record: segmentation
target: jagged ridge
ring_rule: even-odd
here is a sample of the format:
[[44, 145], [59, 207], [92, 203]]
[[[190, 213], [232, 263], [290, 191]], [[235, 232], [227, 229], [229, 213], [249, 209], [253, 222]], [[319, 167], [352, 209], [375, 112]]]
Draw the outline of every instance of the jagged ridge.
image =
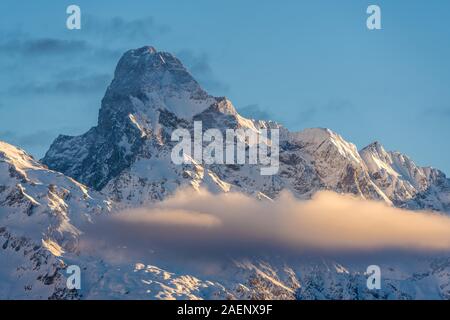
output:
[[[142, 206], [165, 198], [181, 186], [204, 187], [215, 192], [239, 191], [263, 198], [275, 198], [282, 189], [288, 189], [300, 198], [308, 198], [317, 191], [327, 189], [345, 193], [352, 193], [368, 199], [379, 199], [400, 207], [449, 211], [449, 181], [440, 170], [418, 167], [408, 157], [396, 152], [387, 152], [378, 142], [360, 150], [329, 129], [315, 128], [293, 133], [274, 122], [242, 118], [227, 98], [209, 96], [175, 57], [148, 46], [124, 53], [116, 69], [114, 80], [108, 88], [101, 106], [98, 125], [79, 137], [59, 136], [42, 161], [50, 170], [21, 150], [0, 142], [0, 234], [4, 241], [1, 261], [11, 260], [11, 269], [19, 264], [24, 266], [18, 278], [27, 273], [31, 276], [18, 283], [17, 297], [37, 297], [81, 298], [64, 288], [64, 261], [75, 261], [91, 270], [90, 284], [84, 292], [89, 298], [128, 297], [140, 298], [155, 290], [151, 298], [185, 298], [308, 299], [312, 298], [339, 299], [419, 298], [423, 284], [436, 289], [431, 293], [434, 298], [448, 298], [450, 283], [446, 275], [450, 262], [440, 259], [416, 268], [427, 273], [405, 274], [400, 281], [396, 269], [387, 278], [388, 288], [377, 296], [363, 289], [365, 278], [357, 266], [342, 266], [332, 261], [308, 263], [295, 261], [253, 261], [231, 264], [219, 281], [203, 280], [197, 277], [170, 272], [152, 265], [127, 263], [120, 271], [98, 259], [88, 258], [78, 251], [77, 241], [80, 226], [99, 214], [110, 212], [112, 205], [116, 208]], [[192, 129], [193, 120], [202, 120], [205, 128], [244, 128], [248, 129], [277, 128], [281, 130], [280, 170], [277, 176], [260, 176], [258, 167], [249, 165], [209, 166], [198, 164], [174, 166], [170, 158], [170, 133], [177, 127]], [[108, 198], [88, 188], [102, 191], [118, 203], [112, 204]], [[87, 187], [57, 172], [57, 170], [84, 183]], [[43, 267], [35, 273], [36, 262]], [[0, 297], [9, 295], [0, 290]]]

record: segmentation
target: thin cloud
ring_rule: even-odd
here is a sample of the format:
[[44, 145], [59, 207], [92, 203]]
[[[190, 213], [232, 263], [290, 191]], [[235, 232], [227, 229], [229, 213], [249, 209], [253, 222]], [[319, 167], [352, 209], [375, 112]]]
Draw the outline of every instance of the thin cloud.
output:
[[128, 41], [133, 40], [142, 40], [149, 41], [156, 38], [158, 36], [166, 34], [171, 31], [170, 27], [167, 25], [157, 23], [153, 17], [149, 16], [141, 18], [127, 20], [127, 19], [118, 16], [107, 19], [91, 15], [85, 15], [84, 20], [83, 31], [84, 31], [102, 40], [118, 42], [124, 40]]
[[292, 122], [297, 125], [300, 124], [305, 124], [311, 121], [324, 114], [334, 114], [351, 113], [355, 113], [357, 110], [351, 101], [344, 99], [333, 99], [324, 104], [313, 104], [306, 107], [301, 108], [300, 111], [295, 119], [287, 119], [287, 123], [291, 124]]
[[239, 113], [244, 117], [258, 120], [274, 120], [275, 117], [270, 113], [269, 112], [264, 110], [257, 104], [252, 104], [245, 106], [238, 109]]
[[26, 38], [24, 39], [15, 39], [0, 43], [0, 53], [12, 55], [25, 55], [32, 56], [41, 55], [46, 56], [50, 55], [73, 54], [73, 55], [78, 54], [90, 48], [89, 44], [85, 41], [81, 40], [69, 40], [53, 38]]
[[177, 53], [177, 57], [185, 64], [188, 69], [199, 82], [208, 90], [216, 92], [218, 94], [223, 94], [229, 91], [229, 86], [223, 82], [219, 80], [214, 73], [212, 68], [210, 64], [210, 58], [208, 54], [204, 53], [197, 54], [190, 50], [185, 49]]
[[443, 117], [447, 118], [450, 117], [450, 107], [435, 107], [433, 108], [428, 108], [424, 110], [421, 114], [421, 118], [422, 116], [431, 117]]
[[60, 128], [53, 130], [38, 130], [33, 132], [21, 134], [8, 130], [4, 131], [0, 131], [0, 140], [8, 142], [14, 145], [20, 146], [28, 151], [27, 149], [31, 148], [42, 147], [48, 147], [51, 142], [62, 132], [74, 133], [80, 131], [75, 128]]
[[[100, 91], [105, 90], [108, 84], [111, 80], [112, 75], [106, 74], [93, 74], [75, 78], [71, 78], [59, 79], [55, 81], [41, 82], [29, 82], [17, 84], [11, 87], [8, 92], [16, 95], [29, 94], [76, 94], [97, 93]], [[69, 73], [66, 77], [71, 75]]]

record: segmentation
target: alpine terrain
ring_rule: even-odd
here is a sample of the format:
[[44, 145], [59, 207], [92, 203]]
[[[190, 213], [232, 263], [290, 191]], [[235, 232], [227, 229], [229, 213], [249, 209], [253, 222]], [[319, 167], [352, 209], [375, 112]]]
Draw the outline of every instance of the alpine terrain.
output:
[[[244, 259], [225, 258], [217, 272], [205, 272], [159, 253], [152, 259], [147, 256], [119, 259], [120, 254], [131, 248], [118, 248], [117, 259], [107, 259], [88, 250], [80, 239], [86, 228], [95, 228], [98, 220], [131, 208], [142, 208], [164, 200], [181, 188], [205, 189], [213, 193], [239, 192], [263, 201], [272, 201], [285, 189], [299, 199], [309, 200], [317, 191], [325, 190], [354, 195], [363, 199], [380, 201], [398, 208], [433, 211], [441, 215], [450, 214], [450, 180], [439, 169], [418, 166], [407, 156], [399, 152], [388, 151], [377, 141], [360, 150], [353, 144], [329, 129], [315, 128], [293, 133], [277, 122], [243, 118], [227, 98], [210, 96], [174, 55], [148, 46], [126, 52], [117, 64], [113, 79], [102, 100], [97, 125], [81, 136], [59, 136], [53, 143], [43, 159], [38, 161], [24, 151], [0, 141], [0, 299], [98, 299], [118, 298], [147, 299], [450, 299], [450, 256], [442, 255], [414, 260], [414, 263], [388, 261], [380, 265], [384, 271], [382, 290], [367, 290], [365, 270], [368, 264], [342, 259], [293, 257], [284, 259], [268, 256], [249, 257]], [[179, 127], [194, 132], [194, 121], [202, 121], [203, 129], [248, 129], [258, 133], [262, 129], [280, 129], [279, 171], [274, 175], [260, 175], [261, 165], [224, 165], [197, 163], [177, 165], [171, 161], [171, 153], [176, 142], [171, 141], [171, 133]], [[66, 284], [68, 265], [79, 265], [83, 274], [81, 290], [68, 289]], [[238, 134], [237, 139], [250, 143]]]

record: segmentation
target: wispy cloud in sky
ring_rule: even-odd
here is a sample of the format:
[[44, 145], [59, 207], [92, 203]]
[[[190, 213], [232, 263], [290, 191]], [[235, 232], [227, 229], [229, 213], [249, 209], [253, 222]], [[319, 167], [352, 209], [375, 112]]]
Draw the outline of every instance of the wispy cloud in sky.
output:
[[0, 131], [0, 140], [8, 142], [14, 145], [21, 146], [26, 149], [33, 149], [42, 147], [45, 148], [60, 134], [64, 133], [67, 134], [76, 133], [80, 128], [65, 127], [61, 128], [49, 130], [37, 130], [30, 133], [20, 133], [8, 130], [4, 131]]
[[243, 116], [251, 119], [262, 120], [273, 120], [277, 117], [267, 111], [262, 109], [259, 104], [250, 104], [250, 105], [239, 107], [238, 108], [239, 113]]
[[29, 94], [33, 95], [34, 94], [38, 95], [43, 94], [57, 94], [61, 95], [74, 94], [78, 95], [81, 93], [85, 94], [88, 93], [96, 93], [100, 91], [104, 91], [113, 77], [109, 74], [94, 74], [78, 77], [69, 77], [73, 75], [68, 71], [66, 76], [59, 79], [55, 79], [52, 81], [43, 82], [38, 80], [35, 82], [26, 82], [14, 85], [9, 88], [8, 92], [14, 94], [20, 95]]
[[226, 83], [222, 82], [218, 76], [214, 72], [210, 64], [210, 58], [208, 54], [204, 52], [198, 53], [188, 49], [180, 50], [176, 55], [183, 63], [204, 88], [209, 91], [213, 94], [219, 95], [223, 95], [229, 91], [229, 87]]
[[321, 119], [325, 116], [333, 116], [345, 114], [350, 114], [355, 115], [357, 110], [353, 103], [347, 99], [338, 98], [330, 100], [325, 103], [315, 103], [307, 102], [300, 106], [299, 109], [298, 116], [294, 118], [290, 119], [286, 119], [286, 122], [290, 124], [304, 125], [309, 123], [313, 120]]
[[443, 117], [445, 118], [449, 118], [450, 116], [450, 106], [448, 107], [435, 107], [427, 108], [422, 112], [420, 113], [420, 117], [426, 116], [425, 117], [439, 118]]
[[0, 43], [0, 53], [16, 56], [21, 55], [30, 57], [34, 57], [37, 55], [44, 55], [48, 57], [50, 55], [68, 55], [66, 54], [74, 55], [81, 54], [90, 47], [87, 42], [82, 40], [70, 40], [51, 38], [30, 38], [26, 37], [21, 39], [18, 38], [10, 39], [5, 42]]
[[120, 42], [124, 41], [128, 43], [133, 40], [144, 41], [150, 41], [162, 35], [169, 33], [171, 30], [170, 26], [163, 24], [157, 23], [155, 19], [150, 16], [133, 19], [126, 19], [119, 16], [115, 16], [110, 18], [104, 18], [88, 14], [84, 16], [85, 23], [83, 27], [87, 33], [98, 38], [103, 42], [107, 41]]

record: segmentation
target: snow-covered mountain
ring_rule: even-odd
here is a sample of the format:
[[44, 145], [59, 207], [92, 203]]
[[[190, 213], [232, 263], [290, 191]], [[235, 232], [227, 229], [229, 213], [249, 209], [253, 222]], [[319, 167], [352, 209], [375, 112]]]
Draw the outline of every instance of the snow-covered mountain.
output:
[[[168, 262], [161, 256], [108, 260], [85, 249], [80, 243], [81, 234], [100, 218], [127, 208], [143, 207], [165, 199], [181, 187], [204, 188], [214, 193], [234, 191], [252, 195], [260, 199], [274, 199], [283, 190], [289, 190], [300, 199], [308, 199], [320, 190], [332, 190], [339, 193], [350, 193], [365, 199], [384, 201], [390, 205], [412, 209], [429, 209], [450, 214], [450, 182], [442, 172], [436, 169], [419, 167], [408, 157], [398, 152], [388, 152], [377, 142], [359, 151], [357, 147], [329, 129], [315, 128], [293, 133], [276, 122], [247, 119], [239, 115], [232, 103], [224, 97], [214, 97], [205, 92], [178, 59], [169, 53], [159, 52], [151, 46], [127, 51], [119, 61], [112, 81], [102, 101], [97, 126], [80, 136], [58, 136], [41, 162], [35, 160], [24, 151], [0, 141], [0, 261], [0, 298], [69, 298], [236, 299], [381, 299], [450, 298], [450, 260], [444, 257], [420, 261], [386, 264], [383, 291], [367, 291], [364, 265], [353, 263], [337, 262], [332, 259], [303, 260], [299, 259], [264, 257], [224, 261], [216, 273], [202, 272], [181, 262]], [[266, 128], [280, 128], [280, 167], [277, 175], [261, 176], [259, 165], [206, 165], [202, 163], [175, 165], [171, 159], [172, 148], [171, 133], [178, 128], [193, 130], [194, 121], [202, 121], [203, 129], [249, 129], [257, 132]], [[80, 265], [86, 274], [81, 291], [68, 290], [65, 285], [65, 268], [71, 264]], [[115, 248], [114, 256], [127, 256], [127, 248]]]
[[387, 152], [380, 143], [376, 142], [359, 151], [365, 163], [371, 178], [374, 182], [389, 198], [395, 205], [415, 209], [429, 209], [446, 212], [450, 212], [450, 200], [449, 196], [450, 184], [444, 173], [439, 170], [429, 167], [419, 167], [407, 156], [398, 152]]
[[[418, 167], [407, 157], [399, 153], [387, 153], [377, 142], [358, 152], [357, 147], [329, 129], [307, 129], [301, 132], [291, 132], [275, 122], [247, 119], [239, 115], [230, 101], [222, 97], [213, 97], [205, 92], [176, 57], [169, 53], [158, 52], [151, 46], [125, 52], [117, 66], [114, 79], [107, 90], [100, 109], [98, 125], [79, 137], [59, 136], [52, 145], [42, 161], [50, 168], [63, 173], [99, 191], [103, 190], [117, 201], [135, 206], [162, 199], [182, 185], [203, 186], [215, 192], [235, 190], [273, 198], [285, 188], [301, 198], [307, 198], [317, 191], [325, 189], [355, 194], [367, 199], [379, 199], [400, 206], [448, 211], [450, 183], [443, 173], [435, 169]], [[217, 166], [200, 164], [181, 166], [173, 165], [170, 156], [173, 144], [170, 140], [171, 133], [177, 128], [193, 129], [193, 121], [202, 121], [203, 129], [216, 128], [223, 131], [227, 129], [249, 129], [257, 131], [264, 128], [280, 128], [280, 174], [273, 176], [261, 176], [258, 166], [240, 165]]]
[[1, 276], [0, 296], [11, 298], [65, 298], [76, 297], [76, 293], [69, 292], [66, 288], [66, 283], [61, 272], [65, 267], [65, 262], [59, 258], [65, 254], [76, 254], [78, 249], [78, 238], [81, 232], [79, 226], [83, 224], [92, 222], [95, 216], [109, 213], [111, 204], [107, 199], [96, 192], [90, 191], [87, 187], [60, 173], [49, 170], [22, 150], [0, 141], [0, 241], [2, 245], [0, 249], [0, 264]]

